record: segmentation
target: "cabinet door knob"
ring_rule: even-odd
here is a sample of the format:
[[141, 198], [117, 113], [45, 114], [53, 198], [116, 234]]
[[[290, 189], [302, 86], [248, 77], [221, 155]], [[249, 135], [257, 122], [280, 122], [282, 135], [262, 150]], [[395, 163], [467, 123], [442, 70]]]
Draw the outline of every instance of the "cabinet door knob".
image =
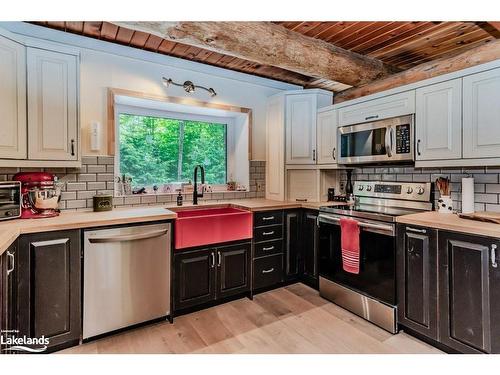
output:
[[71, 139], [71, 156], [75, 156], [75, 140], [73, 139]]
[[491, 247], [491, 264], [493, 268], [497, 268], [498, 266], [496, 259], [496, 252], [497, 246], [496, 244], [492, 244]]

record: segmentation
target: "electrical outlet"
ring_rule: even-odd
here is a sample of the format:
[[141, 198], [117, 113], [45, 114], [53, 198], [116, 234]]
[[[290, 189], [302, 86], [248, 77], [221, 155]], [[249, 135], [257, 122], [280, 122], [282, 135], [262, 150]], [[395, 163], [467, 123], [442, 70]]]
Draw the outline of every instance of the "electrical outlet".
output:
[[262, 184], [259, 182], [257, 182], [257, 190], [258, 192], [262, 191]]

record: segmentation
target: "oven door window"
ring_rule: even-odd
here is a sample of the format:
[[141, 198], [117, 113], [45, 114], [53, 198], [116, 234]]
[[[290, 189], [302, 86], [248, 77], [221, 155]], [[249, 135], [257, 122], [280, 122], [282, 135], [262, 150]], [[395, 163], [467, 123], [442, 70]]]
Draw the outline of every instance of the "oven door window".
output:
[[362, 230], [360, 234], [360, 274], [349, 273], [343, 270], [341, 248], [340, 225], [321, 224], [320, 231], [319, 268], [320, 276], [379, 300], [392, 305], [396, 305], [395, 260], [395, 244], [394, 237]]
[[381, 128], [354, 132], [341, 135], [341, 157], [357, 157], [370, 156], [385, 155], [387, 152], [385, 145], [385, 141], [387, 128], [383, 127]]

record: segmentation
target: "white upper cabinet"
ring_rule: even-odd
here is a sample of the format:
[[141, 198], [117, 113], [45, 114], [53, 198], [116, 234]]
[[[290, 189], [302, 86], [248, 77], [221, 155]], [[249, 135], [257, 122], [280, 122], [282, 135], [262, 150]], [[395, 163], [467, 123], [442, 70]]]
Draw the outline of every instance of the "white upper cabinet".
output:
[[43, 49], [27, 47], [28, 99], [28, 155], [30, 159], [41, 160], [78, 160], [78, 154], [78, 56]]
[[463, 154], [464, 158], [500, 158], [500, 68], [495, 69], [467, 76], [463, 78], [463, 134], [464, 138], [463, 147]]
[[317, 115], [317, 164], [337, 164], [337, 127], [338, 123], [337, 118], [338, 114], [338, 110], [330, 110], [326, 111], [320, 112]]
[[462, 156], [462, 81], [460, 78], [416, 89], [416, 117], [415, 121], [416, 127], [416, 160], [427, 160], [460, 159]]
[[415, 91], [412, 90], [396, 94], [390, 95], [360, 103], [347, 106], [339, 109], [339, 126], [343, 126], [366, 122], [376, 121], [382, 119], [411, 114], [415, 113]]
[[27, 155], [26, 140], [26, 71], [25, 67], [26, 61], [26, 48], [21, 44], [0, 35], [0, 117], [2, 122], [0, 126], [0, 158], [11, 159], [26, 159]]
[[286, 164], [316, 164], [316, 99], [313, 95], [307, 94], [301, 95], [292, 95], [286, 96], [286, 119], [285, 123], [286, 143]]

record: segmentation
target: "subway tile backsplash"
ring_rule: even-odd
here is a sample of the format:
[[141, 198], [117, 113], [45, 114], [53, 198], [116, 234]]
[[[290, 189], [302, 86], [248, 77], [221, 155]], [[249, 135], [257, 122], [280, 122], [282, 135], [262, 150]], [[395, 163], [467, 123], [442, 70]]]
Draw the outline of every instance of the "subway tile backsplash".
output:
[[[385, 167], [370, 167], [366, 168], [357, 168], [353, 169], [353, 181], [379, 181], [402, 182], [434, 182], [440, 176], [451, 178], [451, 196], [453, 200], [454, 209], [461, 212], [461, 178], [469, 176], [474, 177], [475, 187], [475, 207], [476, 211], [484, 211], [484, 210], [500, 212], [500, 168], [494, 167], [442, 168]], [[345, 171], [340, 171], [341, 186], [345, 186], [346, 176]], [[435, 192], [435, 200], [439, 199], [439, 192]]]
[[[107, 194], [114, 194], [114, 156], [89, 156], [82, 158], [82, 168], [0, 168], [0, 181], [11, 180], [14, 174], [20, 171], [44, 171], [56, 174], [61, 182], [64, 182], [60, 205], [60, 209], [85, 209], [92, 208], [93, 204], [92, 198], [96, 193]], [[250, 192], [227, 192], [205, 193], [203, 198], [199, 198], [200, 201], [207, 200], [219, 200], [253, 198], [263, 198], [265, 194], [265, 161], [250, 161]], [[156, 195], [149, 195], [118, 197], [113, 197], [114, 206], [142, 206], [164, 204], [176, 201], [176, 194], [160, 194]], [[184, 200], [189, 203], [192, 199], [192, 194], [183, 194]]]

